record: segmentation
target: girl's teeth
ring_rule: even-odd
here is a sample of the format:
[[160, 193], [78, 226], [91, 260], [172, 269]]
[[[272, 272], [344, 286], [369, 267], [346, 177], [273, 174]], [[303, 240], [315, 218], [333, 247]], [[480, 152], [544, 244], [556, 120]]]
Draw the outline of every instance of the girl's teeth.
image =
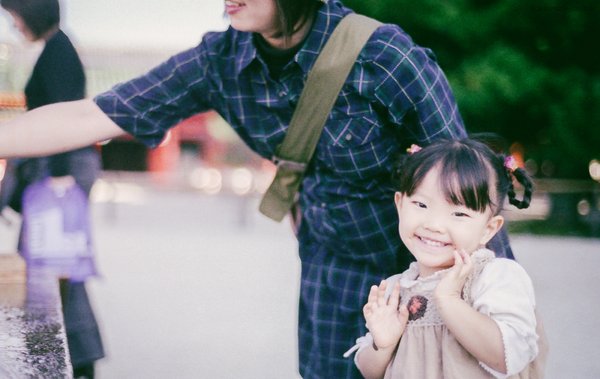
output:
[[444, 246], [445, 244], [441, 242], [428, 239], [424, 238], [421, 237], [421, 241], [428, 245], [438, 247]]

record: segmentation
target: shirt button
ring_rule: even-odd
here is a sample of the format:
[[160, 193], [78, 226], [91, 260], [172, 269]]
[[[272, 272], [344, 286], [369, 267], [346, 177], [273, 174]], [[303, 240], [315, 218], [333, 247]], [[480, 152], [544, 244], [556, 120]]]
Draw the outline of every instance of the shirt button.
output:
[[322, 202], [324, 203], [321, 203], [321, 208], [325, 208], [326, 207], [326, 203]]
[[278, 97], [284, 97], [286, 96], [286, 92], [284, 91], [280, 91], [278, 95], [280, 96]]
[[349, 132], [345, 137], [346, 140], [349, 141], [353, 138], [351, 134]]

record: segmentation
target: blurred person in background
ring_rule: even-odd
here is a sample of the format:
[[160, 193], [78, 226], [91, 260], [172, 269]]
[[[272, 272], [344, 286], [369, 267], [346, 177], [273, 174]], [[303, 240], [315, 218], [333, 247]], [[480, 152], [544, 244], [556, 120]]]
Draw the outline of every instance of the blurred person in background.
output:
[[[355, 337], [367, 333], [361, 311], [371, 284], [407, 268], [412, 259], [396, 232], [398, 217], [394, 206], [391, 173], [395, 158], [413, 143], [426, 144], [441, 137], [462, 139], [467, 133], [448, 82], [430, 50], [419, 46], [398, 26], [385, 23], [375, 31], [361, 52], [329, 116], [312, 160], [305, 174], [299, 196], [301, 219], [297, 233], [301, 266], [298, 337], [300, 372], [303, 378], [361, 378], [359, 371], [342, 356]], [[56, 153], [129, 133], [150, 146], [158, 146], [168, 130], [182, 120], [200, 112], [216, 110], [253, 150], [266, 159], [273, 159], [285, 135], [308, 74], [322, 48], [341, 19], [352, 11], [336, 0], [225, 0], [224, 5], [231, 25], [226, 31], [206, 33], [198, 46], [179, 53], [146, 74], [116, 86], [92, 99], [61, 103], [34, 110], [0, 125], [0, 157]], [[492, 249], [502, 256], [512, 256], [505, 234]]]
[[[71, 41], [60, 28], [60, 8], [58, 0], [0, 0], [0, 4], [12, 17], [15, 27], [27, 41], [44, 43], [44, 47], [36, 62], [31, 75], [24, 90], [28, 110], [59, 102], [78, 100], [85, 98], [86, 81], [82, 63]], [[83, 281], [61, 281], [61, 291], [65, 323], [70, 354], [75, 378], [94, 378], [94, 362], [105, 356], [97, 323]], [[0, 199], [0, 209], [7, 205], [21, 212], [23, 192], [28, 185], [48, 176], [48, 157], [43, 157], [10, 159]], [[99, 154], [93, 146], [81, 146], [76, 150], [69, 151], [56, 160], [61, 162], [63, 174], [72, 176], [88, 196], [100, 170]], [[53, 114], [36, 122], [49, 133], [54, 134], [52, 121]], [[23, 138], [29, 139], [33, 136], [23, 129]], [[74, 127], [80, 127], [79, 123], [74, 120]]]

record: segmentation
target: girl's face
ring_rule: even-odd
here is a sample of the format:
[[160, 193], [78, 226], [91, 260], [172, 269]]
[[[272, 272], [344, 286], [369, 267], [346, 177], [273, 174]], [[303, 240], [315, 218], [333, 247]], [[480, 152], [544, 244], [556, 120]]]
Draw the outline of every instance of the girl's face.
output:
[[463, 250], [470, 253], [483, 246], [493, 237], [503, 224], [502, 216], [493, 216], [489, 207], [483, 214], [461, 205], [456, 205], [446, 199], [440, 187], [439, 176], [439, 168], [433, 168], [424, 178], [421, 184], [411, 196], [399, 193], [394, 196], [399, 216], [399, 231], [401, 239], [417, 260], [420, 268], [420, 274], [425, 277], [437, 271], [451, 267], [454, 263], [453, 252]]
[[37, 40], [37, 38], [32, 32], [26, 24], [21, 16], [15, 12], [9, 10], [8, 12], [11, 16], [13, 18], [14, 26], [24, 37], [27, 40], [32, 42]]
[[260, 33], [265, 38], [272, 36], [278, 32], [276, 24], [277, 8], [274, 0], [225, 0], [225, 10], [230, 20], [231, 26], [235, 29], [239, 31]]

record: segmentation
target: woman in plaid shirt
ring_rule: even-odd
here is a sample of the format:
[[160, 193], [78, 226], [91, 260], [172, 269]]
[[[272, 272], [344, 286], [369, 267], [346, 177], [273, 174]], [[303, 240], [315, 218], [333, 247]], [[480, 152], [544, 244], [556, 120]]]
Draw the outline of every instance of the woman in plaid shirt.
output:
[[[366, 332], [360, 309], [367, 299], [370, 284], [407, 268], [411, 258], [396, 233], [397, 220], [390, 177], [394, 157], [413, 143], [424, 144], [441, 137], [461, 138], [467, 134], [447, 80], [430, 50], [419, 46], [397, 25], [384, 24], [376, 30], [360, 54], [332, 110], [302, 184], [299, 201], [302, 212], [302, 222], [298, 231], [299, 249], [302, 266], [299, 311], [299, 350], [300, 372], [304, 378], [353, 378], [361, 376], [352, 363], [341, 356], [356, 336]], [[121, 84], [95, 98], [42, 108], [5, 123], [0, 129], [0, 156], [43, 154], [70, 149], [128, 133], [151, 146], [159, 144], [169, 128], [191, 115], [212, 109], [218, 112], [253, 150], [269, 160], [283, 139], [308, 73], [328, 38], [343, 16], [352, 12], [336, 0], [225, 0], [225, 6], [231, 25], [226, 31], [207, 33], [199, 45], [174, 56], [145, 75]], [[504, 239], [503, 247], [494, 250], [511, 254]]]

